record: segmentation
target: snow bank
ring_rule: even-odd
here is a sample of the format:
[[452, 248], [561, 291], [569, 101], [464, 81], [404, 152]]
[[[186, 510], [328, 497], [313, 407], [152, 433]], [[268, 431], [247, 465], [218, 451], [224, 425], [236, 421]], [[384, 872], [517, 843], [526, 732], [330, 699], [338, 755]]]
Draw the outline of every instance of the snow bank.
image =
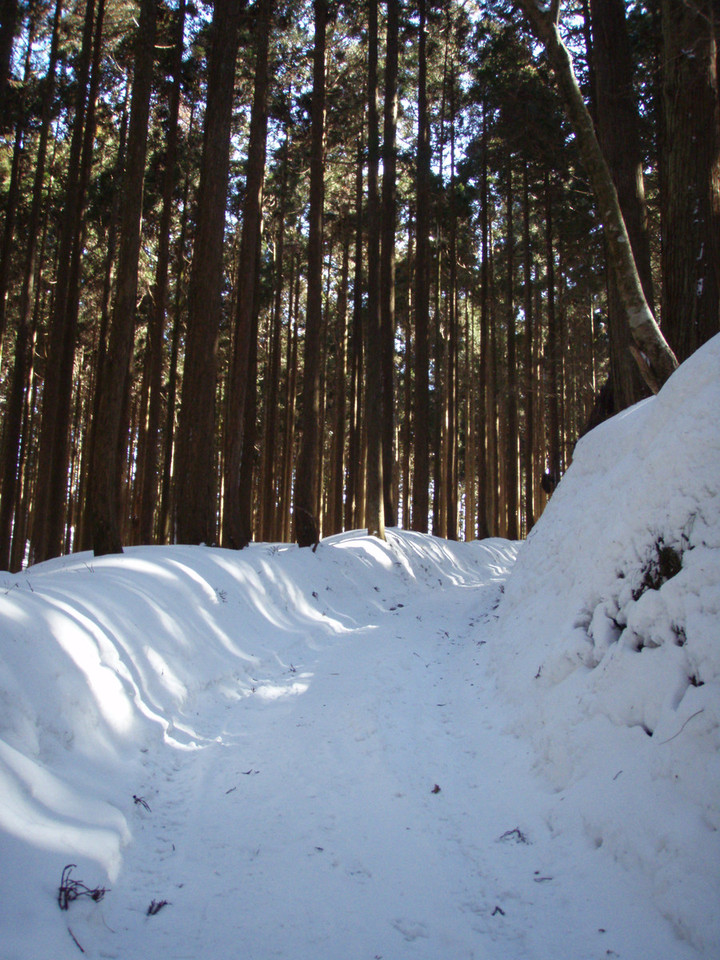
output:
[[538, 766], [587, 835], [589, 848], [600, 848], [651, 878], [658, 906], [673, 924], [679, 937], [692, 943], [705, 956], [720, 956], [720, 453], [720, 335], [680, 366], [659, 394], [598, 427], [579, 442], [571, 466], [518, 557], [501, 602], [492, 659], [501, 691], [518, 709], [514, 732], [531, 739]]

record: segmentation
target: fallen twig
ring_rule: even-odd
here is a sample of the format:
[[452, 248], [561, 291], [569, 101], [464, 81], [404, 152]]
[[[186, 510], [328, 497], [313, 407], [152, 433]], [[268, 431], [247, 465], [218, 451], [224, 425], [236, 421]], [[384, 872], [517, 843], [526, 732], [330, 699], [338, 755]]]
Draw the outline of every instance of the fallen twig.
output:
[[84, 954], [85, 952], [84, 948], [81, 945], [70, 928], [68, 927], [68, 931], [72, 939], [80, 951]]
[[669, 743], [681, 734], [689, 722], [695, 717], [704, 712], [704, 708], [701, 708], [686, 719], [686, 720], [676, 734], [665, 740], [660, 742], [658, 745], [663, 745]]

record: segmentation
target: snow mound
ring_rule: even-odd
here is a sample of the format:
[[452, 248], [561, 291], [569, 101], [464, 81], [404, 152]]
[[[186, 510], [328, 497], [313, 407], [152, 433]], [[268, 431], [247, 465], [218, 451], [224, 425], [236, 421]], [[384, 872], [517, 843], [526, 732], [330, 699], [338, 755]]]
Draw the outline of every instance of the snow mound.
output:
[[658, 903], [679, 934], [707, 955], [720, 956], [720, 884], [720, 483], [720, 335], [683, 363], [656, 397], [643, 402], [598, 427], [578, 443], [573, 462], [518, 557], [499, 608], [493, 662], [499, 687], [519, 708], [515, 731], [531, 739], [539, 768], [566, 800], [573, 798], [576, 814], [592, 844], [608, 844], [613, 856], [639, 867], [652, 877]]

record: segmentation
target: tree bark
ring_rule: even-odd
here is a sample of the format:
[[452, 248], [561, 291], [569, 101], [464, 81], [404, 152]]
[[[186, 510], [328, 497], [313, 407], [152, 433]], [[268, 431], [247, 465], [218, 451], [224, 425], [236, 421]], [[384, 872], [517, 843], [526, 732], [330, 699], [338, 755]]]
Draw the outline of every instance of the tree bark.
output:
[[397, 526], [395, 423], [394, 380], [395, 332], [395, 240], [397, 213], [397, 142], [399, 27], [399, 0], [387, 0], [387, 10], [384, 117], [382, 157], [383, 165], [381, 224], [381, 253], [380, 276], [381, 303], [383, 432], [382, 437], [384, 517], [385, 526]]
[[[649, 307], [653, 310], [653, 289], [642, 163], [643, 159], [639, 137], [639, 121], [633, 86], [633, 65], [627, 30], [623, 0], [590, 0], [593, 42], [592, 55], [596, 85], [597, 121], [599, 140], [613, 176], [641, 282]], [[629, 349], [632, 339], [630, 328], [618, 291], [614, 275], [608, 275], [608, 330], [610, 345], [611, 381], [615, 412], [625, 409], [645, 396], [647, 391]]]
[[548, 13], [532, 0], [519, 0], [535, 33], [544, 45], [565, 103], [568, 116], [576, 136], [580, 153], [595, 195], [608, 249], [609, 261], [615, 275], [621, 300], [636, 344], [632, 351], [643, 377], [652, 391], [656, 392], [677, 366], [677, 360], [662, 334], [645, 297], [612, 176], [596, 135], [592, 119], [586, 106], [573, 69], [571, 56], [560, 35], [558, 24], [560, 13], [561, 0], [552, 0]]
[[32, 561], [38, 562], [58, 555], [61, 551], [67, 481], [67, 441], [69, 429], [70, 399], [76, 332], [74, 321], [77, 314], [71, 302], [73, 251], [79, 247], [83, 201], [81, 186], [81, 167], [87, 104], [95, 5], [94, 0], [89, 0], [86, 7], [81, 51], [78, 64], [77, 97], [67, 172], [64, 208], [60, 232], [58, 264], [43, 395], [41, 429], [38, 458], [38, 476], [33, 530]]
[[325, 115], [326, 83], [325, 68], [327, 0], [314, 0], [314, 32], [313, 85], [311, 109], [311, 153], [306, 325], [304, 352], [304, 377], [301, 404], [301, 436], [296, 475], [294, 514], [296, 540], [300, 547], [315, 546], [320, 539], [319, 520], [316, 512], [319, 492], [319, 462], [322, 426], [319, 420], [321, 364], [321, 338], [323, 321], [322, 300], [324, 176]]
[[720, 15], [714, 0], [694, 0], [690, 2], [662, 0], [664, 136], [666, 187], [662, 195], [663, 247], [663, 327], [680, 360], [684, 360], [703, 343], [720, 330], [720, 104], [717, 67], [717, 32], [720, 27]]
[[416, 247], [415, 270], [415, 362], [413, 489], [412, 530], [428, 533], [430, 472], [429, 467], [430, 445], [429, 441], [430, 417], [429, 392], [429, 233], [430, 179], [431, 153], [427, 97], [426, 0], [419, 0], [418, 87], [418, 123], [416, 157]]
[[229, 157], [236, 60], [238, 52], [240, 4], [237, 0], [215, 0], [212, 30], [213, 37], [208, 68], [208, 86], [198, 202], [198, 218], [188, 293], [188, 317], [185, 358], [177, 438], [176, 503], [177, 534], [179, 542], [213, 544], [216, 538], [215, 462], [215, 423], [218, 340], [222, 308], [223, 246], [229, 170]]
[[157, 482], [159, 433], [162, 404], [163, 349], [167, 307], [168, 278], [170, 254], [170, 233], [173, 211], [173, 196], [177, 180], [176, 159], [182, 61], [184, 46], [184, 32], [186, 0], [180, 0], [176, 18], [176, 30], [172, 69], [172, 84], [170, 89], [168, 127], [164, 160], [162, 209], [158, 233], [158, 251], [153, 296], [153, 306], [148, 338], [150, 380], [144, 468], [141, 478], [141, 491], [139, 539], [141, 543], [151, 543], [155, 538], [154, 523], [158, 498]]
[[249, 392], [256, 390], [255, 383], [250, 374], [251, 341], [254, 330], [253, 318], [257, 313], [257, 292], [259, 284], [257, 251], [260, 242], [267, 131], [268, 57], [273, 0], [260, 0], [255, 28], [256, 34], [254, 92], [251, 113], [246, 183], [237, 284], [237, 300], [231, 372], [229, 387], [225, 429], [223, 545], [239, 549], [247, 546], [252, 533], [241, 520], [241, 465], [244, 455], [244, 436], [245, 408]]
[[365, 385], [365, 407], [368, 437], [367, 482], [367, 508], [366, 519], [369, 535], [384, 539], [383, 466], [382, 443], [384, 414], [382, 403], [383, 392], [380, 299], [380, 206], [378, 187], [379, 157], [378, 75], [378, 0], [369, 0], [368, 55], [368, 293], [367, 300], [368, 308], [366, 336], [367, 371]]
[[96, 555], [122, 552], [119, 490], [125, 439], [122, 428], [134, 334], [142, 221], [143, 190], [157, 13], [156, 0], [142, 0], [136, 46], [135, 69], [128, 134], [127, 161], [123, 186], [123, 214], [119, 250], [115, 301], [105, 363], [98, 382], [99, 395], [95, 445], [89, 488], [89, 507], [92, 525], [94, 551]]

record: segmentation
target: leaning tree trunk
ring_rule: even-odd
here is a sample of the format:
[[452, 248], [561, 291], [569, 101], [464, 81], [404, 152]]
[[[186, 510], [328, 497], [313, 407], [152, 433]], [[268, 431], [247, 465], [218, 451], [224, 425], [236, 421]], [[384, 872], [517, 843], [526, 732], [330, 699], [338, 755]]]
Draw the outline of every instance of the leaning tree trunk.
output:
[[663, 336], [645, 297], [611, 173], [599, 143], [591, 116], [586, 106], [574, 72], [571, 56], [560, 35], [559, 24], [561, 0], [553, 0], [548, 11], [540, 7], [532, 0], [518, 0], [537, 37], [543, 42], [566, 106], [567, 114], [576, 136], [580, 153], [595, 195], [608, 249], [608, 258], [616, 279], [619, 294], [626, 313], [635, 344], [631, 349], [644, 379], [653, 392], [657, 391], [677, 366], [676, 358]]

